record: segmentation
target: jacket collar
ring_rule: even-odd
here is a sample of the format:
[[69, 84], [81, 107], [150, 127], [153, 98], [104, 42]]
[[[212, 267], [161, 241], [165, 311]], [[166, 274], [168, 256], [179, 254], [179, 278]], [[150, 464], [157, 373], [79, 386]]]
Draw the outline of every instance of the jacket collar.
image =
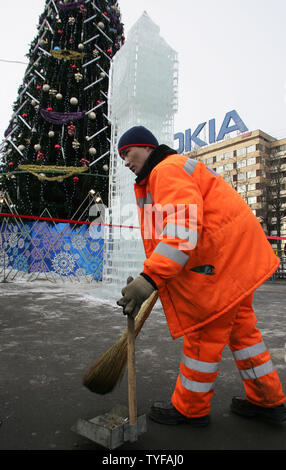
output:
[[170, 155], [177, 154], [177, 151], [176, 151], [164, 144], [160, 145], [156, 148], [156, 149], [151, 152], [140, 172], [135, 180], [136, 184], [138, 184], [142, 182], [145, 178], [147, 178], [155, 166], [163, 160], [168, 156]]

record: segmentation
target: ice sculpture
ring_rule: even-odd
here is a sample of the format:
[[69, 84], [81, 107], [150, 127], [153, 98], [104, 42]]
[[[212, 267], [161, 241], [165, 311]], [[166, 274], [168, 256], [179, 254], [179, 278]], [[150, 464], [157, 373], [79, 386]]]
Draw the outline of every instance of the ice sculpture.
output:
[[[112, 127], [111, 154], [109, 177], [109, 218], [108, 222], [113, 227], [106, 228], [104, 253], [103, 284], [111, 284], [122, 287], [129, 275], [137, 276], [142, 270], [145, 257], [139, 226], [137, 210], [133, 188], [135, 177], [132, 172], [125, 167], [117, 152], [117, 143], [119, 138], [125, 130], [135, 125], [144, 125], [154, 133], [160, 143], [173, 146], [174, 120], [174, 115], [177, 110], [177, 93], [178, 65], [177, 54], [160, 35], [160, 29], [150, 18], [145, 11], [129, 32], [128, 38], [124, 45], [114, 56], [110, 73], [109, 98], [109, 117]], [[125, 227], [136, 226], [133, 230]]]

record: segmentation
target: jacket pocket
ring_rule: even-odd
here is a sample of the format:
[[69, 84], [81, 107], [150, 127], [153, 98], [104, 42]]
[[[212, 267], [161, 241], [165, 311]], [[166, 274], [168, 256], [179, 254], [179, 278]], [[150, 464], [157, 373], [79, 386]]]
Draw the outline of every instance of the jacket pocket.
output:
[[206, 275], [214, 275], [214, 269], [215, 269], [213, 265], [203, 265], [201, 266], [197, 266], [190, 269], [190, 271], [191, 271]]

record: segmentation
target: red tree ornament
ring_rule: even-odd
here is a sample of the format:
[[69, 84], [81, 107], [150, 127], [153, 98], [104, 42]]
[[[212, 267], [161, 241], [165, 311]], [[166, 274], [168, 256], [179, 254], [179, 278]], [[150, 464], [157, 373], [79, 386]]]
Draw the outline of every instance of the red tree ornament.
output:
[[88, 159], [82, 158], [80, 161], [83, 167], [84, 166], [88, 166], [90, 163], [90, 161], [86, 160]]
[[74, 126], [72, 122], [71, 122], [69, 126], [68, 127], [68, 135], [70, 136], [74, 136], [76, 127]]
[[44, 159], [44, 155], [43, 152], [39, 151], [37, 154], [37, 156], [36, 160], [39, 161], [43, 160]]
[[53, 147], [57, 150], [60, 150], [61, 148], [62, 147], [58, 144], [57, 144]]
[[73, 180], [76, 184], [79, 180], [79, 179], [76, 175], [73, 179]]

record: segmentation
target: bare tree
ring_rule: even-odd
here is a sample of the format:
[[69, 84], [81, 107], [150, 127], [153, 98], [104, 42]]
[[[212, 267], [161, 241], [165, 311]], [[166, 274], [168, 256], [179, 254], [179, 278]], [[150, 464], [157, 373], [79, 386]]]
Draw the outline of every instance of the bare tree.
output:
[[[286, 194], [284, 194], [286, 187], [286, 155], [282, 156], [278, 154], [278, 150], [274, 149], [271, 153], [268, 161], [267, 176], [264, 183], [262, 183], [264, 209], [261, 217], [262, 218], [267, 230], [269, 236], [274, 229], [278, 237], [281, 237], [281, 230], [283, 222], [283, 219], [286, 215]], [[281, 251], [281, 240], [277, 240], [277, 245], [278, 251]]]

